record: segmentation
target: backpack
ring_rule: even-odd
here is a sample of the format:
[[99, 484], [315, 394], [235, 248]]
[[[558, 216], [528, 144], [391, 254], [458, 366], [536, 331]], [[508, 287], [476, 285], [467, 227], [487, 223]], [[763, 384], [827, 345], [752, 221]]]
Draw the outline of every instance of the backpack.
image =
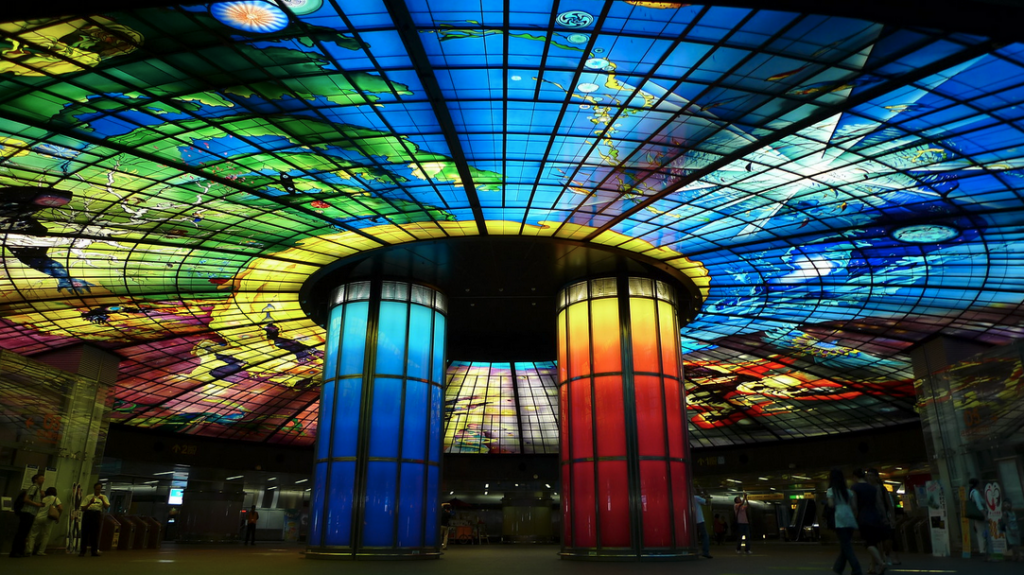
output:
[[23, 510], [25, 498], [27, 494], [27, 490], [23, 489], [19, 493], [14, 501], [12, 505], [12, 509], [15, 513], [19, 513]]

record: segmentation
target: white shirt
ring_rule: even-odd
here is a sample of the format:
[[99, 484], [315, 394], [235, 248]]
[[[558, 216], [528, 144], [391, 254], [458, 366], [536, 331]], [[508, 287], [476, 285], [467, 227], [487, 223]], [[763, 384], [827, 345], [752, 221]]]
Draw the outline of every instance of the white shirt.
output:
[[855, 494], [847, 488], [846, 492], [847, 498], [845, 502], [834, 494], [831, 486], [827, 491], [827, 497], [833, 500], [835, 511], [835, 526], [837, 529], [842, 528], [850, 528], [857, 529], [858, 526], [852, 504], [855, 502]]
[[55, 496], [47, 496], [42, 499], [43, 507], [37, 509], [35, 517], [38, 520], [47, 519], [49, 510], [51, 506], [59, 506], [63, 503]]
[[105, 507], [109, 506], [109, 501], [106, 496], [102, 494], [98, 495], [91, 494], [83, 501], [83, 508], [90, 511], [102, 511]]

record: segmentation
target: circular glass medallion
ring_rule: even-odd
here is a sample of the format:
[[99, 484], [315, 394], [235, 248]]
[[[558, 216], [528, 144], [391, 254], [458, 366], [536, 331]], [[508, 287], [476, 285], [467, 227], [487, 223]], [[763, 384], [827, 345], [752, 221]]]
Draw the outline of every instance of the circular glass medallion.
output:
[[593, 16], [586, 12], [578, 10], [573, 10], [561, 13], [557, 16], [556, 21], [559, 25], [570, 28], [583, 28], [592, 24], [594, 20]]
[[584, 93], [590, 93], [595, 91], [599, 89], [599, 85], [592, 83], [581, 83], [577, 85], [577, 90]]
[[298, 15], [305, 15], [317, 11], [323, 4], [323, 0], [275, 0], [278, 5], [290, 9], [293, 14]]
[[922, 224], [920, 225], [913, 225], [900, 228], [892, 232], [892, 237], [897, 240], [905, 242], [922, 244], [929, 243], [939, 243], [955, 238], [960, 235], [960, 230], [951, 226], [936, 224]]
[[290, 24], [287, 15], [277, 6], [261, 1], [242, 1], [238, 2], [224, 2], [211, 5], [210, 10], [211, 15], [225, 25], [241, 30], [249, 32], [268, 33], [282, 30]]
[[589, 40], [588, 34], [576, 33], [566, 35], [566, 39], [569, 43], [576, 44], [586, 44]]

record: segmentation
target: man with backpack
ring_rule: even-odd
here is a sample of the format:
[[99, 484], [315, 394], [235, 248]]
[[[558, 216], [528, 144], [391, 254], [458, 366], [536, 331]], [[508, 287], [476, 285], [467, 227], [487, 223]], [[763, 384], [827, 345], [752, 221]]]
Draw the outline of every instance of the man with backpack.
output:
[[39, 473], [33, 476], [31, 486], [20, 494], [14, 503], [13, 507], [18, 517], [18, 526], [12, 542], [10, 557], [15, 558], [26, 557], [26, 543], [37, 513], [43, 507], [42, 498], [42, 485], [45, 480], [45, 474]]

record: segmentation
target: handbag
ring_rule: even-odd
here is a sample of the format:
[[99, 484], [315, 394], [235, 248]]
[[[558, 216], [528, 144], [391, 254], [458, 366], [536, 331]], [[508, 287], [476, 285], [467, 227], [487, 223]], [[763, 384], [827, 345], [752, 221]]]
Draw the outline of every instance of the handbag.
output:
[[61, 510], [54, 505], [52, 503], [48, 510], [48, 515], [49, 519], [56, 521], [60, 518], [61, 514]]
[[[965, 517], [968, 519], [982, 521], [986, 519], [985, 515], [983, 513], [974, 502], [972, 497], [969, 496], [965, 506]], [[974, 492], [972, 489], [971, 496]]]

